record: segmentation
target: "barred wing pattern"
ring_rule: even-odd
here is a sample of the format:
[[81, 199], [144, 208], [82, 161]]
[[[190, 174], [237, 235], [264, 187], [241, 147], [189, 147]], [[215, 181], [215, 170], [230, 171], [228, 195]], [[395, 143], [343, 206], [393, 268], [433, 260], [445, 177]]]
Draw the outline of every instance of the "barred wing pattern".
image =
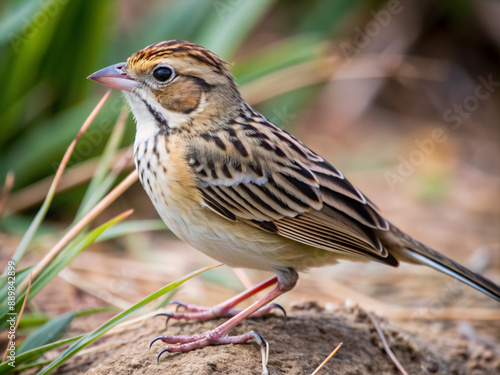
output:
[[240, 220], [262, 229], [305, 244], [326, 250], [360, 256], [395, 266], [399, 263], [382, 245], [372, 230], [388, 230], [389, 225], [376, 211], [374, 206], [335, 168], [288, 133], [275, 126], [248, 106], [238, 118], [231, 121], [222, 129], [200, 135], [199, 141], [205, 143], [200, 147], [193, 147], [188, 153], [188, 162], [198, 178], [199, 188], [203, 198], [203, 205], [229, 220]]

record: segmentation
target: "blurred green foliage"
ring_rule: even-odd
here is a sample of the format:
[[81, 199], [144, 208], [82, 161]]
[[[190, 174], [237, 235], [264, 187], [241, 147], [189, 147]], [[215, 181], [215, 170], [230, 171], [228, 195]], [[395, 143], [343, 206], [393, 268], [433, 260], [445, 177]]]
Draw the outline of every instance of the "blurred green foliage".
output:
[[[64, 151], [103, 89], [84, 78], [93, 72], [107, 65], [125, 60], [130, 54], [147, 45], [166, 39], [185, 39], [203, 45], [234, 64], [233, 71], [240, 85], [248, 83], [266, 74], [313, 59], [323, 52], [322, 42], [341, 32], [352, 32], [352, 26], [360, 22], [358, 17], [370, 17], [371, 12], [387, 5], [385, 0], [151, 0], [3, 0], [0, 4], [0, 80], [2, 87], [0, 106], [0, 185], [9, 169], [15, 172], [15, 189], [21, 188], [53, 173]], [[73, 165], [100, 154], [122, 105], [122, 98], [115, 92], [113, 104], [102, 111], [93, 128], [86, 133], [71, 163]], [[260, 104], [258, 109], [280, 126], [287, 126], [318, 90], [316, 85], [284, 94]], [[448, 1], [436, 5], [435, 10], [438, 15], [447, 14], [452, 20], [470, 17], [472, 0]], [[264, 24], [272, 40], [278, 40], [266, 48], [257, 48], [253, 31]], [[134, 132], [133, 121], [129, 119], [122, 146], [132, 143]], [[244, 58], [234, 60], [237, 50]]]
[[85, 82], [85, 75], [94, 69], [109, 41], [105, 36], [109, 34], [113, 18], [112, 1], [90, 0], [49, 0], [40, 1], [26, 0], [8, 2], [4, 7], [0, 23], [0, 78], [4, 88], [0, 108], [0, 157], [2, 161], [0, 168], [0, 176], [4, 176], [7, 170], [14, 170], [17, 187], [55, 172], [53, 162], [59, 160], [79, 127], [95, 103], [95, 99], [85, 101], [90, 86]]
[[[123, 7], [138, 7], [137, 1], [96, 0], [7, 0], [0, 7], [0, 79], [3, 87], [0, 105], [0, 182], [10, 169], [15, 173], [17, 189], [54, 173], [58, 163], [66, 148], [97, 99], [96, 93], [102, 92], [102, 88], [86, 80], [86, 76], [104, 66], [124, 60], [133, 52], [149, 44], [168, 39], [185, 39], [201, 44], [230, 61], [257, 23], [273, 11], [287, 10], [286, 26], [291, 29], [290, 38], [235, 64], [234, 71], [240, 83], [247, 83], [267, 73], [315, 58], [321, 51], [320, 42], [337, 27], [342, 17], [361, 1], [293, 1], [260, 0], [248, 1], [226, 0], [198, 0], [147, 2], [151, 9], [141, 9], [142, 15], [129, 26], [121, 18]], [[115, 94], [113, 104], [104, 109], [82, 140], [71, 163], [76, 164], [101, 153], [121, 106], [122, 98]], [[282, 116], [291, 118], [314, 92], [311, 88], [285, 94], [261, 106], [262, 111], [281, 125], [288, 124], [272, 111], [287, 111]], [[134, 125], [130, 124], [123, 141], [123, 145], [132, 143]]]

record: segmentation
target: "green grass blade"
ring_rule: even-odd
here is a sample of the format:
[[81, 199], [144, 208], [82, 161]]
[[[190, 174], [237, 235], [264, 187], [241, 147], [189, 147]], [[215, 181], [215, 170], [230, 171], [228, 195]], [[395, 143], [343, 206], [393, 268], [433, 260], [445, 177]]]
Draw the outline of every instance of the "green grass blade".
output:
[[112, 188], [119, 174], [111, 171], [108, 175], [104, 176], [97, 186], [93, 186], [90, 191], [88, 188], [87, 191], [75, 217], [72, 224], [68, 229], [80, 221], [92, 208], [96, 206], [99, 202]]
[[106, 307], [102, 307], [87, 309], [79, 311], [76, 312], [76, 317], [80, 317], [94, 314], [98, 313], [109, 312], [115, 312], [119, 311], [119, 308], [111, 306], [104, 306]]
[[166, 230], [167, 228], [165, 224], [162, 220], [138, 220], [136, 221], [129, 221], [117, 224], [108, 230], [103, 233], [97, 238], [96, 242], [112, 239], [126, 235], [140, 232], [162, 230]]
[[[29, 297], [29, 301], [68, 264], [74, 257], [93, 243], [99, 235], [103, 233], [106, 229], [123, 220], [126, 217], [122, 214], [112, 219], [94, 230], [82, 238], [78, 237], [67, 245], [61, 252], [38, 276], [32, 283]], [[0, 309], [0, 329], [3, 329], [7, 323], [6, 317], [9, 310], [8, 309], [7, 301], [2, 301]], [[16, 304], [16, 308], [18, 310], [26, 294], [26, 289], [17, 296], [18, 300]]]
[[81, 252], [90, 246], [97, 238], [100, 235], [107, 229], [125, 219], [121, 214], [119, 217], [116, 217], [95, 229], [84, 237], [83, 240], [77, 237], [76, 241], [70, 242], [67, 247], [57, 256], [54, 259], [40, 274], [32, 283], [30, 295], [30, 299], [34, 296], [66, 266], [73, 259]]
[[[67, 343], [75, 341], [84, 335], [74, 338], [57, 341], [68, 329], [74, 318], [104, 312], [118, 311], [113, 307], [103, 307], [68, 313], [54, 318], [48, 321], [38, 329], [28, 336], [21, 344], [16, 351], [16, 365], [37, 359], [48, 350], [58, 347]], [[19, 326], [20, 328], [27, 315], [23, 314], [22, 320]], [[0, 365], [0, 373], [3, 373], [2, 368]]]
[[[24, 235], [20, 243], [11, 259], [15, 264], [18, 264], [28, 247], [31, 241], [46, 215], [54, 197], [59, 179], [58, 175], [61, 176], [67, 164], [63, 164], [65, 160], [69, 160], [69, 158], [73, 153], [78, 141], [81, 136], [92, 122], [99, 111], [99, 107], [103, 105], [109, 95], [110, 94], [106, 94], [97, 105], [84, 122], [77, 133], [76, 138], [73, 132], [73, 139], [67, 148], [62, 160], [63, 160], [62, 164], [58, 166], [56, 174], [51, 184], [45, 199], [41, 207], [37, 213], [33, 221]], [[2, 275], [6, 274], [5, 270]]]
[[20, 354], [48, 344], [57, 340], [62, 337], [69, 327], [76, 315], [73, 311], [54, 318], [50, 320], [32, 333], [21, 343], [16, 352]]
[[[22, 186], [36, 178], [52, 174], [59, 164], [55, 161], [59, 161], [70, 143], [74, 138], [82, 124], [97, 103], [94, 97], [70, 108], [60, 111], [48, 120], [40, 121], [34, 128], [18, 139], [12, 139], [8, 148], [0, 149], [3, 160], [0, 166], [0, 176], [6, 174], [7, 168], [14, 171], [16, 178], [16, 186]], [[108, 131], [107, 120], [112, 121], [116, 116], [113, 112], [110, 105], [106, 105], [101, 110], [88, 130], [92, 132], [98, 132], [104, 136]], [[84, 159], [84, 155], [78, 152], [80, 146], [76, 146], [76, 152], [72, 155], [71, 164], [79, 163]], [[80, 143], [86, 139], [85, 143], [98, 151], [97, 146], [83, 134]]]
[[46, 367], [41, 370], [37, 375], [43, 375], [48, 374], [65, 362], [79, 351], [94, 342], [109, 330], [127, 318], [140, 308], [169, 292], [175, 289], [186, 281], [200, 274], [218, 266], [214, 266], [201, 269], [187, 275], [173, 282], [153, 293], [128, 309], [117, 315], [102, 325], [92, 332], [86, 335], [72, 345], [64, 352], [56, 358]]
[[38, 361], [29, 363], [20, 367], [16, 368], [16, 371], [20, 373], [23, 371], [37, 367], [41, 367], [46, 365], [50, 363], [52, 361], [48, 360], [45, 361], [41, 360], [43, 361]]
[[[19, 367], [19, 364], [30, 362], [35, 360], [45, 353], [51, 350], [72, 342], [78, 340], [85, 335], [80, 335], [75, 337], [65, 339], [48, 344], [25, 352], [16, 356], [16, 367], [13, 367], [8, 364], [8, 362], [5, 362], [0, 365], [0, 374], [6, 374], [28, 368], [43, 365], [45, 362], [35, 363], [27, 367]], [[46, 363], [51, 363], [49, 361]]]
[[[28, 247], [30, 243], [38, 228], [42, 222], [49, 208], [55, 193], [55, 189], [51, 189], [47, 195], [40, 209], [37, 213], [31, 224], [22, 239], [11, 259], [16, 265], [24, 254]], [[6, 271], [3, 272], [2, 276], [4, 276]]]
[[178, 291], [178, 289], [176, 289], [174, 290], [166, 295], [166, 296], [157, 303], [152, 310], [153, 311], [157, 310], [167, 305], [172, 299]]
[[113, 160], [123, 138], [126, 120], [128, 116], [128, 109], [124, 106], [112, 131], [111, 135], [101, 156], [100, 155], [99, 163], [86, 191], [74, 221], [76, 223], [100, 201], [109, 190], [115, 181], [118, 175], [117, 171], [110, 173]]
[[18, 329], [33, 329], [41, 326], [50, 320], [50, 316], [42, 312], [31, 312], [29, 313], [25, 311], [19, 323]]

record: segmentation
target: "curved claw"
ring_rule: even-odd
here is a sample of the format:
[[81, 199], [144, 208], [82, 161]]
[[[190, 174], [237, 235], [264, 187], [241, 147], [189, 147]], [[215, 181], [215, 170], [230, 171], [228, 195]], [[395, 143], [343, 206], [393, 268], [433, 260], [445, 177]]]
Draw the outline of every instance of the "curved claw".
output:
[[160, 357], [164, 354], [162, 353], [168, 352], [168, 349], [166, 348], [164, 349], [162, 349], [159, 353], [157, 357], [157, 364], [159, 364]]
[[166, 326], [167, 326], [170, 319], [171, 319], [172, 315], [168, 313], [159, 313], [153, 316], [154, 317], [162, 316], [166, 317], [165, 327]]
[[276, 303], [272, 303], [271, 305], [275, 308], [279, 309], [284, 315], [285, 320], [285, 322], [287, 318], [287, 314], [285, 309], [280, 305]]
[[176, 312], [178, 311], [180, 307], [184, 307], [185, 305], [184, 303], [177, 301], [172, 301], [168, 303], [167, 306], [170, 305], [177, 305], [175, 310]]
[[262, 360], [262, 364], [263, 370], [262, 374], [268, 374], [267, 366], [268, 362], [269, 354], [269, 345], [267, 341], [260, 336], [257, 332], [253, 331], [251, 331], [252, 336], [255, 338], [259, 345], [261, 349]]
[[159, 336], [157, 337], [151, 341], [150, 346], [149, 344], [149, 349], [151, 349], [151, 347], [156, 341], [161, 340], [162, 340], [163, 336]]

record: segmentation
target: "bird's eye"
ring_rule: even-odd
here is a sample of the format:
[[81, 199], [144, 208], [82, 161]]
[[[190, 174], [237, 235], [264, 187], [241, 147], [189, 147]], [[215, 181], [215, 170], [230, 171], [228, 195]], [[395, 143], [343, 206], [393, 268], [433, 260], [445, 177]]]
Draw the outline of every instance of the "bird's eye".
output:
[[155, 80], [159, 82], [164, 83], [168, 82], [172, 80], [174, 76], [174, 69], [168, 66], [160, 66], [156, 68], [155, 68], [152, 74]]

